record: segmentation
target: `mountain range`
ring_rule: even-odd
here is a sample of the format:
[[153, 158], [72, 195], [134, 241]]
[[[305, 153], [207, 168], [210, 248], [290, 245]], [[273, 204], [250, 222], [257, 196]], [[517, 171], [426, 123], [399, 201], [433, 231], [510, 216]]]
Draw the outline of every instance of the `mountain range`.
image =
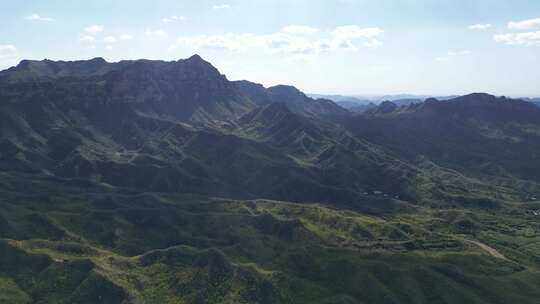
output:
[[469, 303], [535, 303], [540, 295], [540, 230], [536, 215], [540, 207], [540, 109], [528, 101], [476, 93], [452, 98], [398, 99], [354, 107], [355, 100], [332, 101], [331, 96], [309, 96], [292, 86], [280, 85], [268, 88], [250, 81], [231, 81], [198, 55], [178, 61], [133, 60], [110, 63], [101, 58], [82, 61], [25, 61], [0, 73], [0, 232], [0, 302], [17, 303]]
[[[356, 113], [361, 113], [373, 108], [385, 101], [389, 101], [397, 105], [409, 105], [415, 103], [420, 103], [429, 98], [434, 98], [440, 100], [445, 100], [454, 99], [460, 96], [455, 95], [447, 96], [438, 96], [434, 97], [430, 96], [406, 94], [375, 96], [353, 96], [335, 95], [313, 94], [308, 94], [309, 97], [328, 99], [333, 101], [342, 107]], [[530, 102], [540, 107], [540, 98], [532, 98], [527, 97], [518, 99]]]

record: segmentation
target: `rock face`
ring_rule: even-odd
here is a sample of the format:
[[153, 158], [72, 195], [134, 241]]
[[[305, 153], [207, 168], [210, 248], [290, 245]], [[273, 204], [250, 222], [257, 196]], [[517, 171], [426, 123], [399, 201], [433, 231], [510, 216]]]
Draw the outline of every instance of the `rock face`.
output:
[[93, 59], [89, 61], [64, 62], [40, 61], [24, 61], [16, 67], [0, 73], [1, 86], [0, 97], [7, 102], [23, 102], [38, 99], [43, 105], [45, 101], [58, 107], [62, 107], [64, 111], [73, 110], [81, 111], [102, 112], [113, 110], [132, 111], [148, 116], [158, 117], [163, 119], [199, 123], [209, 123], [232, 120], [253, 109], [255, 105], [211, 65], [196, 55], [188, 59], [170, 62], [142, 60], [108, 63], [101, 59]]

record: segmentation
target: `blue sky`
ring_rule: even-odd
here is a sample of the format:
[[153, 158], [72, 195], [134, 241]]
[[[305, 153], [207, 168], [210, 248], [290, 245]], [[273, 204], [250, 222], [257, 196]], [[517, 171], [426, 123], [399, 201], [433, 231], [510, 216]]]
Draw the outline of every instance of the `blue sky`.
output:
[[213, 64], [230, 79], [248, 79], [268, 86], [282, 83], [294, 85], [306, 92], [366, 95], [409, 93], [430, 95], [463, 94], [473, 92], [487, 92], [499, 95], [518, 96], [540, 96], [540, 0], [263, 0], [217, 0], [213, 1], [161, 0], [70, 0], [0, 0], [0, 68], [7, 68], [22, 59], [38, 59], [71, 60], [103, 57], [109, 61], [141, 58], [175, 60], [197, 53]]

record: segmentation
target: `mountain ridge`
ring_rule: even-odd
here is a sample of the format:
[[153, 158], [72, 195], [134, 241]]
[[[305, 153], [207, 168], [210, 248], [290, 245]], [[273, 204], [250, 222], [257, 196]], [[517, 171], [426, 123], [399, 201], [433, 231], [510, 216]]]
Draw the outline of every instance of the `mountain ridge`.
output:
[[236, 86], [241, 90], [255, 102], [260, 105], [265, 105], [270, 103], [279, 102], [284, 103], [294, 112], [312, 116], [338, 116], [351, 114], [347, 110], [342, 108], [329, 99], [313, 99], [309, 97], [295, 87], [287, 85], [279, 85], [267, 88], [261, 85], [244, 80], [242, 81], [235, 81]]

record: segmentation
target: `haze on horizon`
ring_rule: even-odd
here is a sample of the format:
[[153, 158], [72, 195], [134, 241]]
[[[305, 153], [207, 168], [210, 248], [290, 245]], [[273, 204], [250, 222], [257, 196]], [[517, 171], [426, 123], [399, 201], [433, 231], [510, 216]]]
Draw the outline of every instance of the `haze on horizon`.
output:
[[214, 65], [230, 79], [247, 79], [269, 86], [282, 83], [294, 85], [306, 92], [326, 94], [359, 95], [381, 95], [406, 93], [426, 95], [445, 95], [481, 92], [511, 96], [540, 96], [540, 88], [537, 84], [540, 77], [540, 2], [532, 0], [460, 0], [447, 2], [424, 0], [398, 0], [380, 1], [348, 0], [248, 1], [244, 0], [214, 1], [131, 0], [107, 1], [48, 1], [4, 1], [0, 13], [3, 25], [0, 29], [0, 70], [15, 65], [22, 59], [76, 60], [102, 57], [109, 61], [144, 58], [151, 59], [176, 60], [197, 53]]

